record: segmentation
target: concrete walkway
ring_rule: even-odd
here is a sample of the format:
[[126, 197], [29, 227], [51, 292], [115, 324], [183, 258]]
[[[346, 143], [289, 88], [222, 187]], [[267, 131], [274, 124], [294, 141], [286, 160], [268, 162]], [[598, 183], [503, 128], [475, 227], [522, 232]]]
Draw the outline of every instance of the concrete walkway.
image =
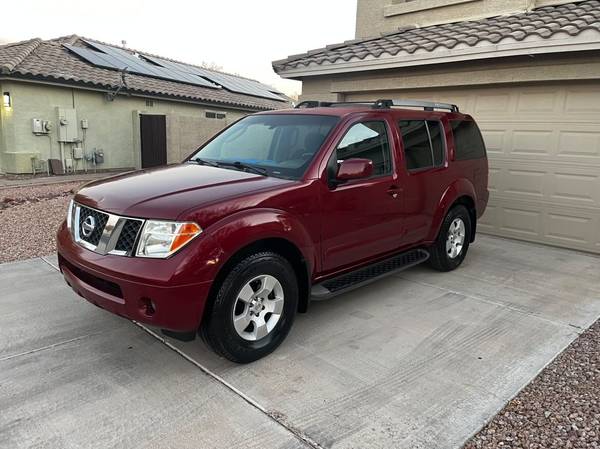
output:
[[95, 308], [72, 293], [48, 258], [0, 265], [0, 399], [0, 447], [183, 448], [458, 448], [582, 331], [600, 316], [600, 257], [486, 236], [480, 236], [459, 271], [441, 274], [420, 266], [323, 303], [314, 303], [308, 315], [299, 315], [290, 336], [274, 354], [251, 365], [234, 365], [208, 351], [199, 341], [184, 343], [157, 338], [140, 327]]

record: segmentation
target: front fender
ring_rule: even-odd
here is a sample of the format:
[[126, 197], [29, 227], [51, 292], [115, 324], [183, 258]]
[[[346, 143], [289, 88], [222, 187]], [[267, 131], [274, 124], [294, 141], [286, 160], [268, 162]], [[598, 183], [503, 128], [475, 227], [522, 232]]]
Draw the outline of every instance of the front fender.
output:
[[460, 178], [449, 185], [442, 195], [438, 203], [433, 217], [431, 230], [427, 240], [432, 241], [436, 239], [443, 221], [448, 212], [457, 199], [464, 196], [468, 197], [472, 200], [474, 205], [477, 204], [477, 198], [473, 184], [467, 178]]
[[210, 238], [219, 245], [221, 253], [215, 265], [215, 273], [236, 253], [241, 249], [260, 240], [274, 238], [279, 238], [287, 240], [299, 249], [307, 263], [310, 277], [317, 263], [317, 253], [316, 248], [317, 242], [313, 241], [309, 233], [301, 222], [294, 215], [281, 210], [264, 208], [266, 209], [250, 209], [237, 212], [226, 217], [213, 224], [205, 231]]

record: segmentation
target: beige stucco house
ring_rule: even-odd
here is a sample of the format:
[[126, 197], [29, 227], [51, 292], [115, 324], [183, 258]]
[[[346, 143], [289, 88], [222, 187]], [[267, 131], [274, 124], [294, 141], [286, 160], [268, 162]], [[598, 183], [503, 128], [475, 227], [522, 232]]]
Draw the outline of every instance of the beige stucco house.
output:
[[415, 98], [455, 103], [465, 112], [473, 115], [480, 125], [487, 145], [490, 168], [490, 203], [478, 229], [493, 234], [600, 253], [600, 1], [509, 0], [358, 0], [356, 39], [273, 62], [274, 69], [280, 76], [303, 81], [302, 99], [337, 101], [371, 100], [381, 98]]
[[252, 80], [207, 69], [73, 35], [49, 40], [34, 39], [0, 46], [0, 173], [32, 173], [32, 164], [51, 159], [63, 162], [65, 167], [75, 170], [102, 170], [146, 167], [180, 161], [208, 138], [228, 124], [249, 113], [287, 107], [288, 99], [270, 87]]

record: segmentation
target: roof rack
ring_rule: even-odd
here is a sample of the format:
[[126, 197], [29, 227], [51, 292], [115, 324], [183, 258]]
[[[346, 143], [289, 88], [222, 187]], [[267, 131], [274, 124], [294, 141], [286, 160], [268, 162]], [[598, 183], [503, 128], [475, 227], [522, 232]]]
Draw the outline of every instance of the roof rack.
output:
[[374, 102], [373, 107], [376, 108], [406, 107], [417, 107], [422, 108], [427, 111], [432, 111], [435, 109], [443, 109], [448, 110], [452, 112], [459, 112], [458, 106], [454, 104], [446, 103], [433, 102], [418, 100], [401, 100], [381, 99]]
[[297, 109], [313, 108], [322, 107], [338, 107], [348, 105], [372, 105], [375, 103], [372, 101], [361, 101], [353, 102], [349, 101], [345, 102], [337, 102], [319, 101], [310, 100], [306, 101], [299, 102], [295, 107]]
[[441, 109], [448, 110], [452, 112], [459, 112], [458, 106], [454, 104], [433, 102], [417, 100], [402, 100], [381, 99], [373, 101], [341, 102], [306, 101], [302, 101], [294, 107], [298, 109], [324, 107], [338, 107], [348, 105], [369, 105], [374, 109], [388, 109], [394, 107], [415, 107], [422, 108], [426, 111], [432, 111], [436, 109]]

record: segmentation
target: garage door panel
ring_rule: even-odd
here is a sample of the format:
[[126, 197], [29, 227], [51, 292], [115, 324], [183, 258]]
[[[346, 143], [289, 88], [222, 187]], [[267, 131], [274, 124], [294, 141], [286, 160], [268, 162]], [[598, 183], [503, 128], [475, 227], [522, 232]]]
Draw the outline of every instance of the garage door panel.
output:
[[478, 114], [491, 114], [495, 115], [500, 114], [502, 115], [507, 113], [510, 109], [511, 103], [511, 93], [508, 91], [501, 92], [483, 93], [475, 97], [475, 102], [474, 112]]
[[[461, 110], [474, 116], [480, 127], [487, 147], [490, 170], [489, 179], [490, 202], [487, 210], [478, 225], [478, 229], [488, 233], [600, 253], [600, 82], [589, 82], [577, 84], [551, 84], [439, 89], [378, 93], [377, 97], [424, 99], [458, 104]], [[368, 99], [368, 94], [348, 95], [347, 100]]]
[[542, 155], [546, 156], [552, 153], [553, 146], [553, 131], [528, 129], [521, 129], [512, 131], [512, 143], [509, 149], [509, 154], [524, 155], [530, 155], [536, 157]]
[[565, 215], [561, 213], [553, 213], [549, 212], [547, 215], [548, 218], [545, 224], [545, 237], [552, 240], [557, 240], [566, 242], [567, 244], [574, 243], [585, 245], [591, 236], [590, 233], [593, 220], [592, 216], [575, 216]]
[[544, 179], [546, 175], [545, 171], [518, 169], [507, 169], [503, 182], [506, 186], [504, 190], [505, 193], [510, 193], [522, 196], [544, 197]]
[[[597, 212], [591, 208], [563, 207], [541, 203], [514, 200], [503, 197], [497, 197], [490, 200], [490, 208], [493, 212], [491, 216], [487, 218], [487, 211], [479, 225], [482, 232], [508, 237], [543, 243], [548, 243], [558, 246], [596, 252], [600, 246], [598, 231], [600, 224]], [[481, 225], [485, 220], [485, 225]]]
[[578, 164], [561, 164], [557, 162], [540, 163], [533, 161], [524, 161], [517, 159], [505, 158], [501, 159], [489, 159], [490, 172], [488, 187], [491, 196], [499, 194], [526, 201], [533, 199], [538, 199], [550, 204], [563, 205], [567, 207], [581, 205], [600, 209], [600, 171], [597, 167]]
[[488, 154], [504, 154], [505, 142], [507, 134], [506, 130], [485, 128], [484, 126], [480, 124], [480, 128], [485, 141]]
[[565, 90], [566, 94], [566, 98], [564, 112], [567, 114], [579, 114], [583, 113], [588, 114], [600, 114], [600, 103], [597, 101], [593, 101], [600, 98], [600, 86], [587, 84], [587, 85], [580, 87], [570, 87]]
[[542, 214], [541, 210], [533, 210], [530, 208], [519, 208], [514, 206], [508, 207], [504, 205], [501, 209], [502, 213], [500, 215], [500, 230], [511, 233], [523, 236], [538, 236], [540, 227]]
[[[579, 159], [589, 158], [600, 164], [600, 132], [593, 130], [578, 130], [573, 129], [569, 130], [559, 131], [559, 135], [557, 153], [562, 156], [574, 156]], [[600, 124], [596, 124], [594, 128], [600, 127]]]
[[518, 93], [517, 108], [517, 113], [529, 113], [537, 115], [540, 114], [555, 113], [559, 103], [561, 95], [558, 92], [547, 89], [528, 92], [527, 91]]
[[555, 172], [555, 178], [557, 182], [551, 182], [549, 185], [549, 194], [552, 200], [559, 202], [565, 201], [570, 203], [572, 202], [583, 203], [600, 207], [600, 176], [596, 175], [571, 173], [559, 171]]

